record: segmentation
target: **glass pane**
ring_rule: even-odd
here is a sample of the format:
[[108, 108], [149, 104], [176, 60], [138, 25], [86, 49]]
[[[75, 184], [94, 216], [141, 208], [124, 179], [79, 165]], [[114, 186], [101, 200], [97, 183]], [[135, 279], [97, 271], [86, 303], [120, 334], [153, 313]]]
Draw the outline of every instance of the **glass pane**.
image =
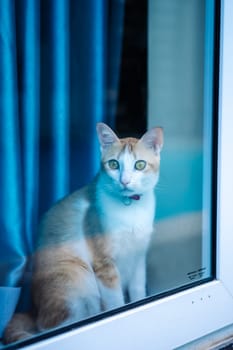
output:
[[159, 293], [213, 276], [213, 269], [211, 252], [212, 248], [211, 203], [212, 177], [213, 107], [213, 52], [214, 42], [213, 23], [214, 3], [210, 1], [163, 1], [158, 0], [149, 2], [149, 76], [148, 119], [150, 128], [156, 123], [164, 127], [165, 137], [165, 145], [162, 154], [160, 180], [156, 192], [157, 202], [156, 223], [157, 229], [152, 241], [154, 246], [149, 255], [149, 273], [152, 283], [150, 293]]
[[0, 270], [0, 330], [3, 344], [18, 341], [17, 347], [39, 340], [38, 335], [51, 338], [58, 330], [62, 332], [85, 324], [163, 296], [211, 279], [215, 278], [214, 255], [215, 165], [216, 103], [215, 60], [218, 54], [215, 39], [215, 2], [210, 0], [159, 0], [137, 1], [132, 0], [86, 1], [25, 1], [5, 3], [0, 14], [1, 31], [7, 39], [1, 46], [0, 78], [1, 125], [0, 161], [2, 197], [0, 203], [2, 228]]

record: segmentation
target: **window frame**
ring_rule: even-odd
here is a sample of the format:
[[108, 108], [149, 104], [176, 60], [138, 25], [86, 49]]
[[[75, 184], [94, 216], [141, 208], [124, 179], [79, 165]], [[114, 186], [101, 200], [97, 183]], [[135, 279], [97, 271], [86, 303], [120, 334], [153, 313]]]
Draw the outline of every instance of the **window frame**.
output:
[[233, 230], [232, 209], [233, 187], [232, 183], [233, 175], [233, 165], [229, 158], [229, 150], [233, 148], [233, 139], [232, 135], [233, 127], [233, 106], [231, 93], [233, 89], [233, 70], [231, 62], [233, 55], [233, 24], [232, 20], [233, 4], [232, 0], [222, 0], [221, 6], [220, 53], [219, 109], [218, 160], [217, 211], [216, 273], [216, 279], [212, 281], [136, 307], [110, 316], [100, 320], [49, 338], [40, 340], [36, 343], [23, 347], [27, 349], [52, 349], [56, 348], [75, 349], [80, 343], [82, 350], [93, 348], [97, 350], [118, 349], [155, 349], [173, 349], [213, 332], [233, 323], [233, 279], [232, 275], [233, 265], [233, 256], [232, 252], [233, 242]]

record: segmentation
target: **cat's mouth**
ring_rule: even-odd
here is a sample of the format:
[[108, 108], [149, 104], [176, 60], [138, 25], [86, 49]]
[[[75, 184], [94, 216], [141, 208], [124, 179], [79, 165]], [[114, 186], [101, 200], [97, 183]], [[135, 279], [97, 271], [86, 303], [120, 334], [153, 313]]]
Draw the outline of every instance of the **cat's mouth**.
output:
[[135, 192], [135, 191], [127, 187], [124, 187], [121, 191], [122, 195], [125, 196], [129, 196], [134, 194]]
[[121, 190], [123, 191], [121, 193], [123, 197], [128, 197], [129, 199], [138, 200], [141, 198], [141, 194], [139, 193], [134, 190], [133, 190], [126, 188], [128, 189]]

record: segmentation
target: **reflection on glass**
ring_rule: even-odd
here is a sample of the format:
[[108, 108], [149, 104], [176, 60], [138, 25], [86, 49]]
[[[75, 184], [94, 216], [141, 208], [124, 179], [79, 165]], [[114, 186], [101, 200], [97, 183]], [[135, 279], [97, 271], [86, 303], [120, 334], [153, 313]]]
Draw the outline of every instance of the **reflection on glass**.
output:
[[[212, 241], [211, 194], [212, 144], [213, 52], [214, 10], [212, 1], [193, 0], [185, 1], [154, 0], [134, 2], [126, 1], [109, 1], [108, 9], [100, 2], [54, 2], [52, 6], [42, 0], [41, 8], [33, 7], [28, 12], [18, 4], [15, 8], [23, 15], [21, 19], [14, 22], [14, 7], [4, 8], [5, 15], [9, 20], [13, 43], [20, 48], [11, 61], [4, 50], [6, 67], [11, 73], [17, 71], [19, 82], [9, 86], [7, 79], [3, 80], [2, 99], [4, 103], [4, 122], [6, 135], [1, 145], [3, 177], [2, 184], [4, 200], [1, 204], [5, 235], [2, 239], [1, 285], [2, 301], [7, 300], [9, 306], [0, 321], [4, 344], [18, 341], [95, 316], [128, 304], [131, 308], [133, 302], [145, 300], [147, 296], [161, 297], [163, 292], [170, 292], [213, 277], [211, 249]], [[7, 102], [11, 96], [20, 102], [13, 112]], [[28, 55], [31, 63], [30, 71], [22, 64]], [[60, 18], [61, 28], [54, 25], [56, 18]], [[40, 49], [40, 68], [35, 52]], [[24, 27], [24, 18], [30, 19], [29, 27]], [[14, 25], [20, 34], [14, 39]], [[61, 46], [56, 40], [62, 35]], [[41, 45], [38, 44], [39, 32]]]

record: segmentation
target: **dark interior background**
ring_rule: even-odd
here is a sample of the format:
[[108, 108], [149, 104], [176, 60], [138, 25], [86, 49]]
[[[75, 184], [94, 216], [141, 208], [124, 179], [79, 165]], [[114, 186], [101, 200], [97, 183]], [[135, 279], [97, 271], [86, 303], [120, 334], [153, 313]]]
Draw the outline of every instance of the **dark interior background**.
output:
[[116, 115], [116, 131], [122, 136], [139, 136], [144, 133], [147, 127], [147, 50], [147, 39], [148, 35], [147, 30], [147, 15], [148, 5], [147, 1], [136, 0], [126, 0], [125, 7], [124, 26], [123, 39], [122, 56], [120, 76], [119, 87], [119, 94]]

